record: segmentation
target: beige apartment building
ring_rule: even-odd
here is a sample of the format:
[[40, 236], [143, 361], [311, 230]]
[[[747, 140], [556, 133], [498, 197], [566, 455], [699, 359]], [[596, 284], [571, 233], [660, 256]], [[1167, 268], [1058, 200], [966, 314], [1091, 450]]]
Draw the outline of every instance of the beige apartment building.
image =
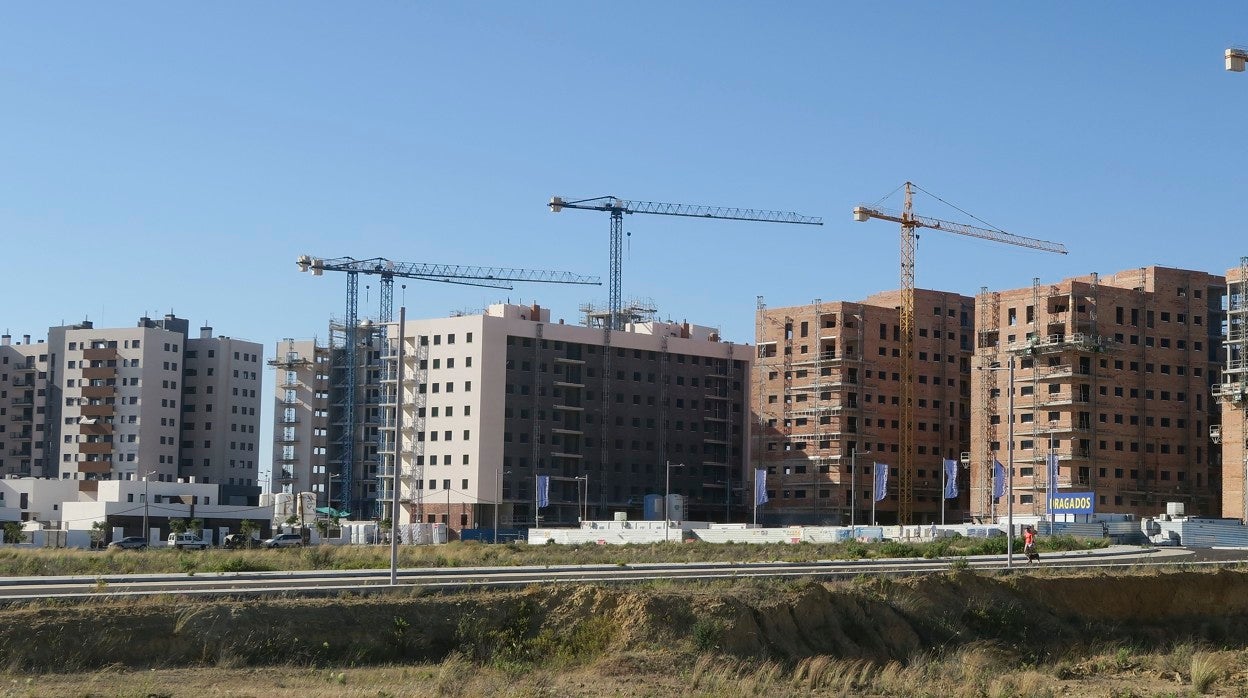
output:
[[[383, 377], [382, 405], [402, 405], [400, 429], [392, 406], [382, 416], [382, 503], [390, 494], [391, 456], [398, 450], [402, 464], [400, 521], [447, 522], [454, 529], [491, 526], [496, 515], [501, 527], [532, 526], [539, 515], [542, 523], [573, 523], [583, 516], [604, 519], [620, 511], [639, 519], [646, 494], [664, 494], [670, 474], [670, 492], [686, 496], [688, 519], [743, 521], [748, 514], [748, 396], [753, 347], [721, 341], [715, 329], [639, 316], [619, 331], [552, 321], [548, 308], [496, 303], [480, 314], [408, 321], [403, 329], [405, 350], [403, 389], [398, 391], [398, 325], [391, 325], [387, 333], [391, 347]], [[537, 476], [549, 476], [549, 504], [537, 508]]]
[[44, 343], [32, 344], [29, 334], [15, 344], [9, 334], [0, 336], [0, 476], [42, 475], [44, 471], [45, 427], [43, 400], [47, 392], [47, 347]]
[[[78, 480], [80, 492], [93, 493], [101, 480], [150, 478], [171, 483], [183, 477], [222, 485], [220, 498], [226, 503], [258, 500], [257, 463], [260, 345], [211, 335], [211, 328], [202, 328], [199, 338], [188, 338], [188, 322], [170, 315], [156, 321], [144, 316], [131, 328], [96, 328], [89, 322], [49, 328], [47, 339], [31, 345], [28, 337], [18, 346], [0, 339], [0, 379], [16, 391], [0, 414], [1, 433], [20, 435], [11, 445], [6, 435], [4, 452], [17, 451], [13, 461], [6, 454], [3, 465], [5, 473]], [[15, 368], [4, 371], [6, 357]]]
[[[1092, 492], [1096, 512], [1152, 515], [1165, 511], [1166, 502], [1185, 502], [1188, 513], [1216, 516], [1221, 512], [1218, 449], [1210, 440], [1209, 428], [1219, 414], [1209, 398], [1223, 361], [1222, 338], [1224, 278], [1202, 272], [1151, 266], [1103, 277], [1096, 274], [1006, 291], [982, 292], [978, 297], [976, 369], [971, 373], [976, 406], [972, 413], [971, 475], [972, 479], [971, 515], [979, 521], [1004, 516], [1010, 496], [1015, 514], [1042, 516], [1047, 513], [1047, 455], [1055, 452], [1059, 463], [1056, 487], [1065, 492]], [[1007, 465], [1012, 450], [1014, 468], [1001, 484], [1013, 488], [996, 502], [993, 496], [992, 465], [994, 458]], [[1013, 444], [1008, 441], [1011, 389], [1013, 393]]]
[[[860, 302], [838, 301], [769, 309], [760, 304], [756, 317], [757, 358], [753, 394], [755, 465], [767, 469], [767, 503], [759, 511], [759, 523], [869, 524], [871, 520], [873, 463], [886, 463], [891, 471], [885, 498], [874, 505], [877, 523], [896, 523], [899, 499], [901, 342], [899, 321], [900, 291], [876, 294]], [[938, 522], [941, 515], [941, 470], [944, 459], [958, 459], [969, 448], [970, 370], [973, 342], [974, 299], [954, 293], [915, 289], [914, 386], [913, 522]], [[966, 500], [965, 473], [961, 473], [958, 498], [945, 501], [946, 521], [962, 521]]]
[[1225, 363], [1220, 380], [1214, 387], [1220, 410], [1220, 422], [1211, 427], [1210, 437], [1222, 448], [1222, 516], [1248, 522], [1248, 407], [1248, 297], [1248, 257], [1243, 257], [1239, 266], [1227, 271]]

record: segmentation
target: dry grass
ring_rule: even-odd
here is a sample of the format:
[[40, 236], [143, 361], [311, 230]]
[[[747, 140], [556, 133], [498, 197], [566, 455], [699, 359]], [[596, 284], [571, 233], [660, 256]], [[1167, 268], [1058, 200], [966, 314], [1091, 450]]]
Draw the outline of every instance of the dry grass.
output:
[[[112, 666], [92, 672], [69, 674], [0, 674], [0, 695], [17, 697], [214, 695], [317, 698], [324, 695], [352, 698], [395, 696], [589, 696], [616, 695], [740, 697], [766, 695], [855, 696], [913, 696], [917, 698], [986, 698], [1075, 696], [1100, 697], [1191, 695], [1185, 686], [1163, 678], [1150, 678], [1133, 669], [1117, 670], [1117, 650], [1081, 658], [1080, 666], [1099, 666], [1098, 671], [1072, 678], [1059, 678], [1055, 670], [1019, 665], [1000, 649], [985, 645], [943, 655], [926, 653], [906, 662], [878, 662], [826, 656], [809, 657], [793, 664], [664, 650], [635, 655], [612, 672], [600, 672], [600, 665], [576, 667], [560, 673], [537, 669], [517, 674], [474, 661], [455, 651], [440, 662], [360, 668], [344, 667], [274, 666], [261, 669], [216, 668], [134, 671]], [[1232, 653], [1195, 650], [1191, 655], [1192, 691], [1199, 694], [1240, 695], [1217, 690], [1221, 681], [1228, 680], [1242, 659]], [[1176, 653], [1140, 654], [1140, 665], [1161, 666], [1176, 662], [1183, 649]]]
[[1208, 693], [1215, 682], [1227, 675], [1229, 662], [1225, 656], [1214, 652], [1200, 651], [1193, 654], [1190, 661], [1190, 676], [1193, 689], [1198, 693], [1203, 694]]
[[[818, 560], [872, 557], [933, 557], [1004, 552], [1004, 539], [953, 539], [927, 543], [761, 544], [715, 544], [703, 543], [602, 546], [594, 544], [536, 546], [520, 543], [492, 545], [473, 542], [455, 542], [442, 546], [401, 546], [399, 564], [403, 567], [451, 567], [584, 564], [609, 565], [669, 562], [757, 562], [776, 561], [809, 562]], [[218, 573], [320, 569], [385, 569], [389, 567], [389, 546], [316, 546], [302, 549], [177, 551], [168, 549], [91, 551], [71, 549], [0, 548], [0, 576], [88, 575], [93, 576], [145, 573]], [[1046, 540], [1049, 549], [1080, 549], [1104, 547], [1105, 541], [1058, 537]]]

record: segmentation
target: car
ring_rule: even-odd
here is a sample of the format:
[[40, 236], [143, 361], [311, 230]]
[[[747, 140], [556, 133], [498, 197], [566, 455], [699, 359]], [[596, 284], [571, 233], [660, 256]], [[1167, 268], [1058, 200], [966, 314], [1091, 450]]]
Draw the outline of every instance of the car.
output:
[[209, 547], [209, 543], [192, 533], [170, 533], [167, 542], [168, 546], [177, 549], [196, 549], [203, 550]]
[[263, 541], [263, 546], [267, 548], [299, 547], [303, 545], [303, 540], [301, 535], [297, 533], [281, 533]]
[[109, 543], [107, 547], [111, 549], [135, 549], [142, 550], [148, 548], [148, 542], [143, 536], [127, 536]]
[[226, 535], [221, 544], [228, 549], [251, 548], [254, 540], [240, 533]]

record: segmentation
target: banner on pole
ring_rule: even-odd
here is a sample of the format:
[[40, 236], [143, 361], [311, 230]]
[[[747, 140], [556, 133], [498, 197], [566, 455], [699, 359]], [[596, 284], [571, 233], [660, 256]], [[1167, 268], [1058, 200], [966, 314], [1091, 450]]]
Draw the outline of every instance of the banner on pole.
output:
[[760, 505], [769, 502], [766, 489], [766, 479], [767, 473], [766, 469], [760, 468], [755, 470], [755, 504]]
[[945, 479], [944, 498], [949, 499], [958, 498], [958, 493], [957, 477], [958, 473], [958, 461], [953, 459], [944, 460]]
[[874, 490], [873, 495], [876, 502], [880, 501], [884, 499], [887, 493], [887, 488], [889, 465], [877, 462], [874, 465], [874, 480], [873, 484]]
[[536, 480], [537, 498], [537, 508], [544, 508], [549, 505], [549, 490], [550, 476], [546, 475], [538, 475]]
[[1004, 467], [999, 461], [994, 459], [993, 482], [992, 494], [995, 501], [1000, 499], [1005, 492], [1005, 482], [1006, 476]]

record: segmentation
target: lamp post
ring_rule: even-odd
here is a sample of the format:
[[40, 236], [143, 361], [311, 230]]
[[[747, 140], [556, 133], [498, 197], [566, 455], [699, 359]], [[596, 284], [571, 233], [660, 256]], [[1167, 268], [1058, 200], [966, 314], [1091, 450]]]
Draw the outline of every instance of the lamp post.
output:
[[502, 501], [502, 486], [504, 474], [511, 474], [510, 470], [504, 471], [500, 462], [497, 472], [497, 482], [496, 495], [494, 507], [494, 514], [493, 541], [496, 545], [498, 541], [499, 511]]
[[[850, 524], [852, 529], [856, 523], [856, 482], [857, 478], [856, 461], [857, 450], [856, 445], [851, 448], [851, 500], [850, 511], [851, 517]], [[870, 454], [871, 450], [861, 451], [865, 454]]]
[[670, 471], [672, 467], [684, 467], [683, 463], [674, 464], [666, 460], [666, 479], [664, 503], [665, 527], [665, 542], [670, 540], [670, 520], [669, 509], [670, 487]]
[[1008, 417], [1007, 436], [1008, 441], [1007, 460], [1006, 494], [1007, 498], [1007, 525], [1008, 529], [1007, 540], [1007, 568], [1012, 568], [1013, 540], [1014, 531], [1013, 522], [1013, 494], [1012, 483], [1014, 467], [1014, 386], [1015, 356], [1010, 356], [1008, 362], [1008, 383], [1009, 395], [1007, 403], [1007, 413]]
[[1012, 354], [1008, 359], [1006, 367], [1002, 367], [999, 362], [994, 362], [984, 370], [989, 370], [993, 371], [1006, 370], [1008, 378], [1007, 419], [1007, 468], [1005, 490], [1007, 501], [1007, 569], [1012, 568], [1013, 544], [1014, 529], [1013, 524], [1013, 491], [1012, 484], [1014, 468], [1014, 400], [1015, 387], [1014, 383], [1016, 359]]
[[149, 508], [149, 492], [148, 477], [156, 473], [156, 470], [147, 471], [143, 476], [144, 486], [144, 515], [143, 520], [144, 538], [150, 545]]
[[404, 367], [405, 329], [405, 306], [401, 306], [399, 314], [399, 327], [396, 389], [394, 413], [394, 452], [391, 457], [392, 471], [391, 485], [390, 534], [390, 584], [395, 587], [398, 583], [398, 525], [400, 501], [400, 489], [402, 466], [402, 427]]
[[[580, 511], [579, 522], [584, 522], [587, 518], [588, 477], [588, 474], [580, 476], [576, 476], [572, 478], [578, 482], [578, 508]], [[583, 484], [583, 492], [582, 489], [582, 482]]]

